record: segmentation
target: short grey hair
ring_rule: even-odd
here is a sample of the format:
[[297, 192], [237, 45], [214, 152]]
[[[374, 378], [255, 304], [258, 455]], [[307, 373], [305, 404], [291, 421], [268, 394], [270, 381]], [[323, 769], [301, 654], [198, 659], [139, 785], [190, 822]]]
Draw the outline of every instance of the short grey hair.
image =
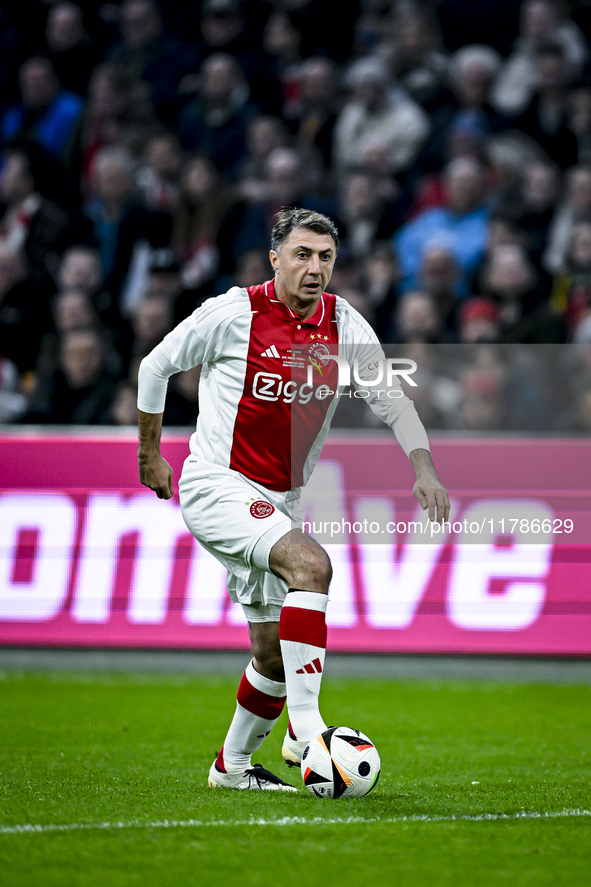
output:
[[316, 211], [297, 207], [283, 208], [276, 216], [276, 220], [271, 235], [271, 247], [276, 253], [280, 253], [282, 245], [294, 228], [303, 228], [319, 234], [331, 235], [335, 245], [335, 251], [339, 246], [339, 238], [336, 225], [330, 218]]

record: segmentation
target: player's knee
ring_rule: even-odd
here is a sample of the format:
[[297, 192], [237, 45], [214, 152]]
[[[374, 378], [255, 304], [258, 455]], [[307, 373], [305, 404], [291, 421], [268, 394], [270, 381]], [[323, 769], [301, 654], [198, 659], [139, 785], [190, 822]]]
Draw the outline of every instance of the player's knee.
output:
[[317, 584], [322, 584], [328, 589], [333, 573], [330, 557], [324, 549], [319, 546], [314, 551], [314, 555], [311, 560], [310, 569]]
[[269, 562], [272, 571], [283, 578], [291, 588], [295, 588], [323, 593], [327, 593], [332, 576], [332, 568], [329, 556], [324, 549], [310, 537], [298, 530], [294, 530], [281, 539], [272, 549]]
[[293, 578], [291, 583], [293, 587], [327, 593], [332, 576], [332, 567], [330, 559], [326, 551], [318, 545], [313, 546], [302, 546], [299, 551], [297, 559], [292, 568]]
[[280, 649], [276, 649], [272, 647], [259, 644], [253, 644], [252, 649], [255, 661], [255, 668], [259, 673], [273, 681], [284, 682], [285, 676], [283, 661]]

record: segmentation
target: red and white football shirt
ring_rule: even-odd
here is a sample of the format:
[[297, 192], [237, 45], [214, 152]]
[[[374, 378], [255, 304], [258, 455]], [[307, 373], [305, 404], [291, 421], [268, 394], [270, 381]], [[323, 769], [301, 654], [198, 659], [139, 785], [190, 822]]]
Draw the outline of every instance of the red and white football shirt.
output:
[[[283, 491], [306, 484], [320, 454], [338, 399], [338, 367], [327, 355], [344, 355], [351, 365], [355, 356], [359, 367], [371, 367], [381, 351], [377, 337], [365, 320], [344, 299], [326, 292], [321, 296], [315, 314], [304, 322], [275, 296], [273, 280], [260, 286], [230, 289], [227, 293], [209, 300], [183, 321], [142, 361], [139, 376], [138, 409], [148, 413], [161, 413], [164, 408], [167, 381], [171, 374], [202, 364], [197, 428], [190, 441], [191, 453], [200, 460], [230, 468], [272, 490]], [[417, 447], [428, 449], [428, 438], [411, 401], [405, 396], [381, 399], [376, 389], [369, 389], [368, 404], [393, 430], [407, 454]]]

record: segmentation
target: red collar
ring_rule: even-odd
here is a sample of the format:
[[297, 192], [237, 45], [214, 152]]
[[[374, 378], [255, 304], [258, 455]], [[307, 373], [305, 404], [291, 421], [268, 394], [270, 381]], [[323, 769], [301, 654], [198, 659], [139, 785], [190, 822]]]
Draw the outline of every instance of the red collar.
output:
[[303, 320], [281, 300], [277, 299], [275, 295], [274, 278], [263, 284], [263, 292], [271, 304], [272, 309], [283, 318], [295, 323], [303, 324], [318, 327], [324, 318], [326, 310], [326, 293], [323, 292], [319, 300], [315, 313], [309, 318]]

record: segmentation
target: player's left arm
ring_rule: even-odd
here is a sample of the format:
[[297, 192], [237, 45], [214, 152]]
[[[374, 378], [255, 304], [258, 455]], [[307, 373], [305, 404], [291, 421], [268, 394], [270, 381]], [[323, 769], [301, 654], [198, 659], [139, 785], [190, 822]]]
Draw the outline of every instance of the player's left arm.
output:
[[[445, 523], [449, 518], [450, 505], [448, 493], [440, 481], [431, 457], [427, 433], [417, 413], [413, 402], [403, 392], [399, 383], [389, 383], [380, 391], [380, 384], [369, 386], [369, 396], [366, 401], [373, 411], [388, 425], [392, 428], [398, 441], [408, 456], [415, 470], [416, 478], [412, 493], [425, 511], [428, 507], [430, 520]], [[356, 357], [363, 378], [376, 378], [379, 364], [385, 361], [383, 349], [375, 333], [362, 318], [355, 316], [357, 312], [351, 312], [350, 322], [353, 329], [353, 345], [348, 348], [349, 360], [352, 366]], [[353, 372], [353, 384], [358, 388], [363, 387]]]
[[449, 497], [447, 491], [438, 478], [429, 450], [421, 448], [410, 451], [409, 458], [415, 471], [416, 479], [413, 489], [413, 494], [423, 509], [429, 509], [429, 519], [434, 522], [437, 513], [437, 522], [443, 524], [449, 520], [450, 506]]

